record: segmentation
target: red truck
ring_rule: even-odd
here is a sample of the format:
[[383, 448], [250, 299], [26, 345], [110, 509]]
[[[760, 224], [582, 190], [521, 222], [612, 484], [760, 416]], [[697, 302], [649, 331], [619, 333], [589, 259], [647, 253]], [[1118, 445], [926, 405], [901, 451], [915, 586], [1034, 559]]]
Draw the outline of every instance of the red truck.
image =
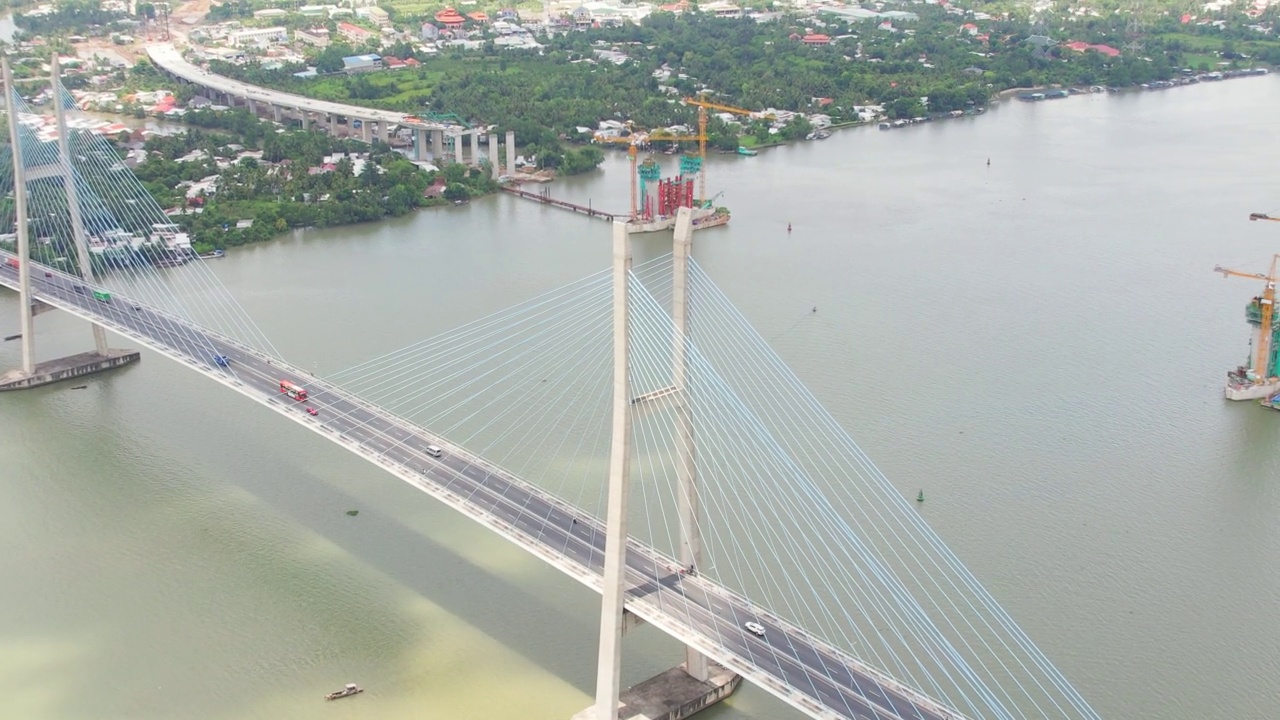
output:
[[15, 258], [9, 258], [6, 260], [6, 264], [16, 269], [20, 268], [19, 261]]

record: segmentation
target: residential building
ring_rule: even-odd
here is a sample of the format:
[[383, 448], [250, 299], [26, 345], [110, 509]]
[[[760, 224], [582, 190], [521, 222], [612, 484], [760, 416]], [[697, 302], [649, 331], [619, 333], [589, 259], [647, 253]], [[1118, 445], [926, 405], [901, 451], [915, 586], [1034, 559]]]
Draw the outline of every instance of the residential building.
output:
[[388, 27], [391, 23], [388, 12], [377, 6], [358, 7], [355, 11], [356, 17], [366, 19], [380, 27]]
[[317, 47], [324, 48], [330, 44], [330, 35], [327, 28], [319, 27], [321, 28], [300, 29], [295, 31], [294, 36], [295, 40]]
[[382, 69], [383, 65], [381, 56], [374, 54], [368, 54], [364, 55], [343, 57], [344, 72], [350, 74], [373, 71]]
[[227, 39], [229, 44], [236, 47], [254, 46], [264, 48], [274, 43], [283, 43], [288, 41], [288, 30], [283, 27], [271, 27], [267, 28], [249, 28], [238, 30], [228, 33]]
[[338, 34], [349, 41], [355, 44], [362, 44], [370, 40], [378, 37], [378, 34], [347, 22], [338, 23]]
[[225, 62], [238, 63], [243, 62], [245, 58], [244, 51], [234, 48], [213, 47], [209, 48], [203, 48], [199, 52], [209, 59], [214, 60], [220, 60]]
[[440, 33], [440, 29], [431, 23], [427, 22], [422, 24], [420, 32], [420, 39], [424, 41], [435, 41], [439, 39]]
[[712, 14], [717, 17], [728, 18], [739, 18], [743, 16], [743, 12], [742, 8], [733, 3], [722, 0], [700, 5], [701, 12]]

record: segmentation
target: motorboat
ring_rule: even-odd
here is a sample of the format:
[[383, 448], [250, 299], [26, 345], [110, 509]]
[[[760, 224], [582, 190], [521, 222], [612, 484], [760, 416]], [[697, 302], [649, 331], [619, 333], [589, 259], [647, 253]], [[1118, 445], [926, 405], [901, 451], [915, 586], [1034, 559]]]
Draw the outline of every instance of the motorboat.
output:
[[353, 683], [349, 683], [341, 690], [330, 693], [325, 696], [326, 701], [330, 701], [347, 697], [363, 692], [364, 689]]

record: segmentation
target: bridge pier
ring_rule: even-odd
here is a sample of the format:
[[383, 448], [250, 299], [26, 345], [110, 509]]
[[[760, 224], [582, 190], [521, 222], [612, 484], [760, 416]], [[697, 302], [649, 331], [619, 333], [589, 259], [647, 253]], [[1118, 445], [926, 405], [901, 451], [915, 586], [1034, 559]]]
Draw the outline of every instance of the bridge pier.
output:
[[438, 165], [443, 162], [444, 154], [444, 130], [431, 130], [432, 153], [431, 158], [434, 163]]
[[[92, 323], [95, 351], [40, 363], [35, 363], [34, 334], [34, 317], [40, 311], [32, 298], [27, 199], [27, 177], [16, 113], [9, 112], [9, 130], [14, 169], [14, 186], [17, 244], [17, 262], [22, 343], [22, 367], [0, 375], [0, 391], [35, 387], [124, 365], [138, 360], [141, 356], [136, 351], [108, 349], [104, 327]], [[90, 286], [95, 282], [70, 157], [57, 54], [51, 60], [51, 86], [58, 136], [59, 160], [44, 176], [60, 178], [64, 185], [73, 237], [82, 277]], [[0, 73], [7, 99], [13, 91], [12, 79], [7, 58], [0, 58]]]
[[[726, 698], [736, 690], [741, 683], [742, 677], [717, 664], [712, 664], [707, 679], [700, 681], [693, 678], [682, 664], [634, 686], [621, 693], [616, 716], [619, 720], [682, 720]], [[597, 720], [596, 707], [592, 706], [574, 715], [572, 720]]]
[[505, 137], [506, 167], [504, 172], [508, 175], [514, 175], [516, 170], [515, 166], [516, 156], [515, 135], [514, 131], [507, 131]]

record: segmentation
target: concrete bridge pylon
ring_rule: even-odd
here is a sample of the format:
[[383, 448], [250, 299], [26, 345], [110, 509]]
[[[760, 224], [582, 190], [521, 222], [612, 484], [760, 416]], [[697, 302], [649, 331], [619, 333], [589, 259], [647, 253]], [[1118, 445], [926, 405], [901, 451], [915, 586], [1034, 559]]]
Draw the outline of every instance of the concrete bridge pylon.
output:
[[[622, 639], [628, 630], [641, 622], [625, 608], [629, 494], [630, 485], [632, 410], [638, 400], [630, 392], [629, 288], [632, 254], [627, 222], [613, 222], [613, 340], [614, 348], [612, 436], [609, 469], [602, 602], [595, 704], [575, 715], [574, 720], [680, 720], [731, 695], [742, 679], [725, 668], [709, 662], [706, 656], [687, 645], [684, 663], [624, 691], [621, 687]], [[688, 268], [693, 232], [691, 209], [680, 208], [674, 232], [673, 295], [674, 334], [673, 341], [674, 387], [658, 393], [660, 398], [675, 404], [677, 423], [677, 461], [681, 572], [696, 572], [702, 560], [702, 553], [693, 425], [687, 385], [688, 333]]]
[[[24, 163], [11, 74], [7, 57], [0, 57], [0, 78], [3, 82], [13, 160], [15, 208], [16, 260], [18, 264], [22, 350], [21, 368], [0, 374], [0, 390], [25, 389], [105, 370], [134, 362], [141, 357], [136, 351], [109, 349], [103, 326], [91, 323], [95, 351], [40, 363], [35, 361], [35, 335], [34, 316], [44, 309], [33, 301], [31, 286], [30, 238], [27, 199], [27, 170]], [[87, 286], [92, 287], [95, 282], [79, 200], [74, 170], [71, 164], [64, 104], [61, 90], [58, 54], [54, 52], [51, 62], [51, 88], [58, 138], [59, 159], [56, 164], [39, 168], [41, 178], [59, 177], [63, 185], [80, 274]]]

